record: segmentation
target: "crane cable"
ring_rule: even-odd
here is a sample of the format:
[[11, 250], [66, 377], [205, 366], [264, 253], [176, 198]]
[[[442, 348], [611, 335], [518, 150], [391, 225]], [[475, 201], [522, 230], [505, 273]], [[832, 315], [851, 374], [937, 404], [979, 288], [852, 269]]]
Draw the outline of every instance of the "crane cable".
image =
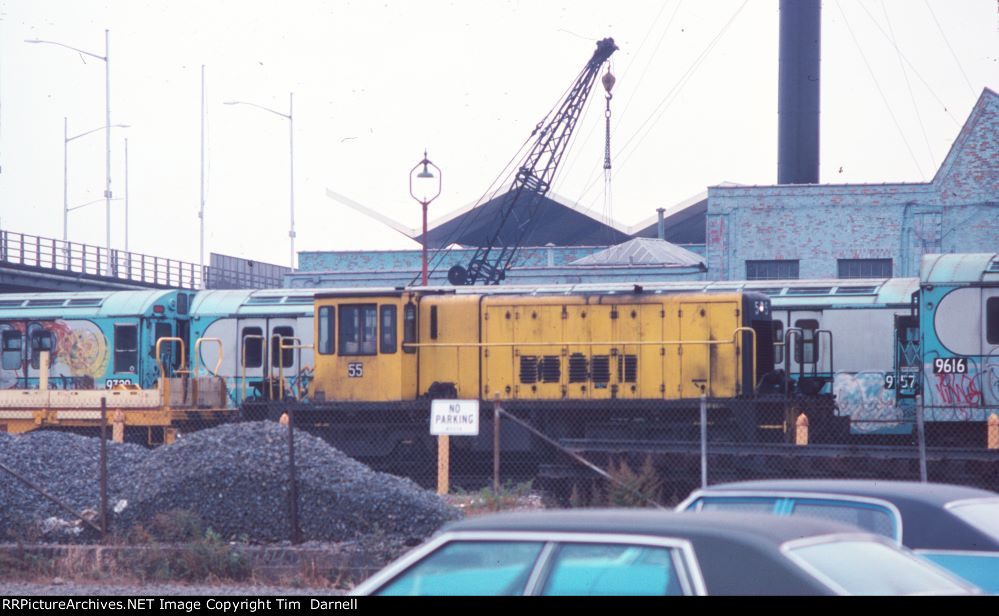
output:
[[606, 225], [611, 228], [613, 224], [612, 195], [612, 189], [611, 185], [612, 175], [611, 144], [611, 101], [613, 97], [612, 90], [616, 80], [611, 70], [609, 63], [602, 79], [602, 84], [606, 90], [605, 123], [605, 147], [603, 168], [604, 172], [604, 216]]

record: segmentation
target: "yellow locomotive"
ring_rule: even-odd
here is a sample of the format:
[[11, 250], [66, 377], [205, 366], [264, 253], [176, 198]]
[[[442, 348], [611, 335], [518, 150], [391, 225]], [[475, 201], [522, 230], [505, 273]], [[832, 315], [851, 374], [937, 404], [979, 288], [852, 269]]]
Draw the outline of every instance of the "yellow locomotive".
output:
[[346, 403], [394, 402], [433, 398], [560, 402], [568, 404], [609, 400], [670, 401], [751, 396], [762, 377], [774, 370], [773, 335], [769, 300], [763, 295], [747, 292], [708, 293], [670, 292], [667, 285], [565, 286], [565, 287], [424, 288], [320, 293], [315, 296], [315, 375], [310, 396], [317, 402]]

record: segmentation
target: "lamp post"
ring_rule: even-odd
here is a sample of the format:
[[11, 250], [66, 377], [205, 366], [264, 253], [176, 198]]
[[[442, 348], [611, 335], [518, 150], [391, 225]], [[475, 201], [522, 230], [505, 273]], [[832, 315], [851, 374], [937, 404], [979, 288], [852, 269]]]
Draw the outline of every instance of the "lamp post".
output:
[[[63, 241], [68, 243], [68, 214], [70, 210], [68, 203], [68, 146], [69, 142], [101, 130], [106, 130], [110, 127], [101, 126], [73, 136], [68, 136], [68, 118], [64, 117], [64, 202], [63, 225]], [[115, 124], [109, 128], [130, 128], [129, 124]]]
[[[428, 283], [427, 223], [428, 205], [441, 194], [442, 174], [440, 168], [430, 161], [425, 150], [423, 159], [410, 170], [409, 183], [410, 195], [422, 205], [422, 235], [421, 239], [422, 249], [422, 285], [427, 287]], [[414, 192], [414, 176], [419, 182], [419, 186], [424, 189], [420, 191], [421, 197]], [[434, 190], [433, 185], [436, 178], [436, 188], [434, 193], [428, 197], [429, 189]], [[436, 177], [430, 170], [431, 167], [437, 171]]]
[[110, 99], [110, 72], [109, 49], [109, 30], [105, 28], [105, 54], [102, 56], [73, 47], [59, 42], [37, 39], [24, 40], [28, 43], [57, 45], [100, 60], [105, 61], [105, 101], [106, 105], [105, 124], [104, 128], [105, 132], [106, 169], [104, 198], [106, 203], [106, 248], [108, 252], [108, 261], [110, 265], [111, 235], [111, 225], [110, 221], [112, 192], [111, 191], [111, 166], [110, 159], [111, 155], [110, 134], [111, 122]]
[[289, 112], [286, 114], [258, 104], [242, 101], [225, 101], [224, 104], [229, 105], [235, 105], [242, 104], [256, 107], [287, 119], [289, 120], [290, 176], [290, 227], [289, 231], [290, 245], [290, 260], [291, 268], [294, 272], [295, 266], [295, 250], [294, 246], [295, 242], [294, 207], [294, 152], [293, 129], [293, 93], [289, 93]]

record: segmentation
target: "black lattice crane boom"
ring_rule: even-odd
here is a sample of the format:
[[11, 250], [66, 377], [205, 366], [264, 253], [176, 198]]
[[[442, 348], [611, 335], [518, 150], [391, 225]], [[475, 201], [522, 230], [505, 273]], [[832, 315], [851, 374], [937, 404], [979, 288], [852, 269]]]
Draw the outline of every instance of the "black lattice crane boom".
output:
[[[618, 49], [611, 37], [597, 42], [597, 48], [548, 123], [539, 124], [532, 135], [536, 135], [534, 144], [519, 165], [509, 191], [504, 196], [494, 229], [489, 235], [486, 244], [478, 248], [466, 267], [455, 265], [448, 271], [448, 279], [453, 285], [499, 284], [535, 220], [539, 207], [550, 190], [550, 186], [567, 147], [574, 129], [603, 63]], [[501, 233], [512, 231], [512, 237], [501, 240]]]

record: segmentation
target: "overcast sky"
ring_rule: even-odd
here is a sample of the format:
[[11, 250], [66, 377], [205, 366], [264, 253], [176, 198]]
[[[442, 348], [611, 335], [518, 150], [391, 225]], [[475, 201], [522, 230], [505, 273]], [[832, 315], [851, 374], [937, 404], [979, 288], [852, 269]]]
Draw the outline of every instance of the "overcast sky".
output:
[[[64, 116], [72, 136], [104, 125], [104, 63], [58, 46], [25, 44], [24, 39], [45, 39], [104, 56], [104, 29], [110, 29], [111, 121], [131, 128], [112, 130], [112, 189], [116, 199], [125, 197], [124, 139], [128, 139], [129, 246], [133, 251], [198, 262], [201, 66], [206, 65], [206, 254], [211, 251], [287, 265], [289, 249], [289, 121], [251, 106], [223, 106], [223, 100], [243, 100], [286, 113], [294, 91], [295, 212], [298, 250], [418, 249], [418, 244], [326, 197], [329, 188], [414, 228], [420, 224], [420, 207], [408, 194], [408, 174], [425, 149], [443, 172], [443, 195], [431, 205], [431, 220], [478, 200], [590, 57], [597, 39], [612, 35], [621, 49], [611, 59], [617, 82], [612, 103], [614, 170], [610, 203], [603, 193], [603, 93], [598, 84], [554, 192], [629, 226], [720, 181], [767, 185], [776, 181], [778, 0], [637, 1], [628, 2], [479, 0], [444, 1], [248, 0], [0, 0], [0, 227], [57, 239], [62, 236]], [[999, 23], [996, 0], [828, 0], [823, 3], [821, 181], [830, 183], [928, 181], [938, 167], [983, 88], [999, 89]], [[70, 214], [70, 240], [105, 245], [103, 130], [68, 143], [69, 207], [102, 200]], [[124, 246], [124, 199], [112, 202], [112, 246]]]

